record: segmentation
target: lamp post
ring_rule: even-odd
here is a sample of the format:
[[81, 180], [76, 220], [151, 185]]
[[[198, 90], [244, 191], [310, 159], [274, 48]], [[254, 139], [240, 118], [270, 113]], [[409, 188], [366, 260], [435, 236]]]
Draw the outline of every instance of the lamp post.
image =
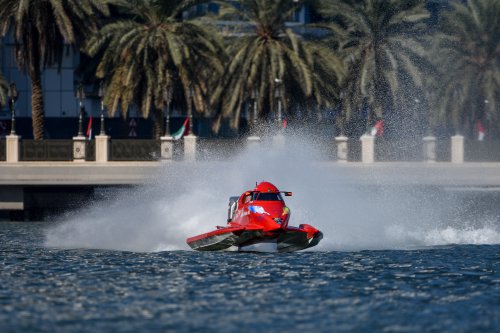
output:
[[188, 108], [189, 115], [188, 113], [189, 121], [189, 135], [194, 135], [193, 130], [193, 124], [192, 105], [192, 100], [195, 96], [195, 94], [194, 90], [191, 85], [188, 92], [189, 105]]
[[84, 89], [82, 83], [79, 83], [76, 93], [76, 98], [78, 99], [79, 103], [79, 125], [78, 136], [83, 136], [83, 101], [85, 97]]
[[10, 134], [13, 135], [17, 134], [16, 133], [15, 128], [15, 104], [18, 98], [19, 94], [17, 90], [16, 83], [12, 82], [9, 87], [9, 103], [11, 111], [11, 130]]
[[250, 128], [249, 134], [250, 134], [247, 138], [249, 147], [259, 146], [260, 142], [260, 138], [258, 135], [259, 132], [257, 128], [258, 106], [257, 101], [259, 98], [259, 91], [255, 86], [250, 92], [250, 99], [252, 100], [253, 104], [253, 114], [250, 114], [249, 118]]
[[164, 132], [164, 136], [170, 136], [170, 104], [172, 100], [172, 95], [173, 95], [171, 86], [169, 87], [164, 91], [163, 95], [163, 99], [166, 107], [165, 117]]
[[104, 86], [102, 81], [99, 86], [99, 89], [98, 94], [101, 101], [101, 116], [100, 127], [100, 131], [99, 135], [103, 135], [107, 134], [105, 133], [104, 114], [104, 103], [103, 98], [104, 100], [105, 91]]
[[284, 95], [284, 87], [283, 83], [281, 79], [276, 78], [275, 81], [276, 85], [275, 92], [275, 98], [277, 99], [278, 103], [278, 112], [277, 119], [278, 125], [281, 129], [282, 119], [282, 99]]
[[253, 88], [251, 92], [251, 98], [253, 101], [253, 110], [252, 125], [254, 129], [255, 130], [257, 122], [257, 112], [258, 114], [257, 105], [257, 101], [259, 97], [259, 92], [257, 88]]

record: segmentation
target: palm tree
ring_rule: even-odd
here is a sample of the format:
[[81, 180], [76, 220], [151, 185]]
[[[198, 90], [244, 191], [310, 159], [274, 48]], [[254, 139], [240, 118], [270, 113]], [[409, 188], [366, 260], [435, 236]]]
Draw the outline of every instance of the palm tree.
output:
[[177, 1], [178, 6], [160, 6], [161, 2], [145, 0], [141, 1], [133, 1], [129, 7], [130, 18], [106, 24], [100, 31], [91, 38], [86, 46], [86, 51], [91, 57], [103, 52], [95, 74], [106, 82], [107, 92], [104, 101], [112, 115], [119, 110], [125, 118], [131, 106], [137, 106], [144, 117], [148, 117], [151, 110], [155, 112], [155, 137], [159, 138], [162, 133], [163, 114], [162, 109], [166, 101], [166, 92], [171, 91], [178, 104], [187, 105], [189, 115], [191, 115], [193, 103], [196, 110], [200, 112], [206, 112], [209, 74], [220, 72], [222, 67], [216, 53], [222, 52], [222, 46], [207, 29], [188, 21], [179, 21], [179, 13], [184, 7], [182, 1]]
[[438, 107], [433, 119], [435, 123], [452, 123], [455, 130], [470, 132], [477, 121], [489, 122], [491, 124], [498, 124], [499, 115], [500, 83], [500, 0], [469, 0], [465, 3], [457, 1], [452, 3], [453, 10], [443, 13], [441, 25], [442, 32], [435, 36], [437, 41], [434, 56], [438, 68], [440, 68], [440, 88], [437, 100]]
[[331, 31], [330, 45], [335, 46], [347, 65], [349, 72], [343, 88], [343, 118], [349, 121], [352, 117], [365, 118], [367, 128], [375, 117], [384, 117], [389, 110], [403, 109], [404, 101], [413, 96], [415, 92], [422, 88], [422, 71], [424, 66], [429, 66], [425, 50], [425, 20], [430, 17], [423, 0], [337, 0], [328, 2], [324, 1], [316, 1], [320, 13], [329, 19], [329, 24], [323, 25]]
[[44, 109], [41, 74], [43, 69], [56, 64], [60, 67], [65, 49], [65, 45], [77, 46], [81, 41], [97, 24], [97, 16], [101, 14], [108, 15], [108, 4], [111, 0], [29, 0], [24, 1], [14, 0], [0, 0], [0, 29], [2, 36], [12, 32], [14, 39], [16, 60], [19, 67], [26, 72], [31, 79], [32, 91], [32, 113], [33, 133], [35, 140], [43, 139], [44, 125]]
[[[245, 104], [252, 96], [256, 101], [259, 118], [265, 119], [277, 113], [277, 100], [274, 95], [278, 89], [282, 89], [284, 95], [282, 99], [285, 105], [290, 104], [296, 105], [305, 101], [312, 101], [321, 106], [330, 106], [337, 95], [337, 89], [343, 73], [343, 64], [335, 55], [322, 45], [308, 41], [294, 32], [285, 23], [301, 5], [301, 1], [279, 0], [242, 0], [238, 2], [237, 19], [245, 19], [249, 25], [227, 39], [227, 52], [231, 60], [227, 64], [224, 78], [213, 94], [213, 101], [220, 100], [221, 104], [214, 130], [219, 129], [221, 117], [232, 117], [231, 125], [235, 128], [239, 127], [240, 115]], [[223, 13], [229, 17], [231, 11], [226, 8]]]

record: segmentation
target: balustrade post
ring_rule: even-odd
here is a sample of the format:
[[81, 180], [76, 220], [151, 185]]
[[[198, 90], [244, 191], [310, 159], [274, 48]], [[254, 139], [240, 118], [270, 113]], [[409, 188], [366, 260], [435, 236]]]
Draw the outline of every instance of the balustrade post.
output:
[[283, 149], [285, 146], [285, 137], [280, 131], [279, 133], [273, 136], [272, 139], [272, 143], [273, 147], [280, 149]]
[[77, 137], [73, 137], [73, 162], [85, 162], [86, 158], [86, 137], [84, 136], [75, 136]]
[[335, 137], [336, 146], [337, 150], [336, 154], [337, 156], [337, 162], [343, 163], [347, 162], [348, 158], [348, 139], [346, 136], [342, 135], [341, 136]]
[[253, 135], [248, 137], [247, 138], [247, 146], [249, 149], [253, 149], [259, 147], [260, 143], [261, 143], [261, 139], [259, 136]]
[[463, 163], [464, 161], [464, 137], [458, 134], [451, 137], [451, 162], [454, 163]]
[[436, 162], [436, 137], [435, 137], [431, 135], [423, 138], [423, 143], [424, 141], [423, 148], [423, 158], [425, 162]]
[[95, 136], [95, 142], [96, 162], [99, 163], [105, 163], [109, 161], [110, 151], [109, 147], [110, 143], [109, 136], [105, 135], [99, 135]]
[[21, 137], [17, 135], [7, 135], [6, 138], [6, 162], [11, 163], [15, 163], [19, 162], [20, 158], [20, 139]]
[[362, 157], [361, 159], [362, 163], [373, 163], [375, 159], [374, 156], [375, 137], [369, 134], [363, 134], [360, 139], [362, 144]]
[[174, 142], [173, 137], [169, 135], [164, 136], [160, 137], [161, 153], [161, 160], [163, 161], [172, 160], [173, 156], [173, 152]]
[[196, 159], [197, 143], [197, 136], [194, 135], [190, 133], [190, 134], [186, 136], [185, 135], [183, 139], [184, 141], [184, 160], [187, 161], [195, 161]]

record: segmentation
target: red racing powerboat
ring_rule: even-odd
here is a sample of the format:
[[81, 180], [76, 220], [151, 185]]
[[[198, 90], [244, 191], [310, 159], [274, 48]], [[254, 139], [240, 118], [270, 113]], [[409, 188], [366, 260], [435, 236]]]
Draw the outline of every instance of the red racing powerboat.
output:
[[217, 226], [216, 230], [186, 239], [187, 243], [192, 249], [202, 251], [237, 250], [246, 250], [257, 244], [267, 243], [276, 245], [276, 250], [280, 252], [289, 252], [301, 250], [317, 245], [323, 236], [322, 232], [307, 224], [302, 224], [297, 227], [289, 227], [290, 211], [285, 204], [282, 196], [292, 196], [291, 192], [280, 191], [272, 184], [268, 182], [261, 182], [252, 190], [246, 191], [239, 197], [230, 197], [229, 201], [227, 226]]

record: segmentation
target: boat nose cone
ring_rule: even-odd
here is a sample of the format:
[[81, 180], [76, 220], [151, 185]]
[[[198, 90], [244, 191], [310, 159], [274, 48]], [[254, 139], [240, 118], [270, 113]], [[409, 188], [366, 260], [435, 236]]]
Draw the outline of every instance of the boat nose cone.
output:
[[317, 245], [323, 237], [323, 233], [320, 231], [316, 231], [311, 239], [308, 247], [312, 247]]

